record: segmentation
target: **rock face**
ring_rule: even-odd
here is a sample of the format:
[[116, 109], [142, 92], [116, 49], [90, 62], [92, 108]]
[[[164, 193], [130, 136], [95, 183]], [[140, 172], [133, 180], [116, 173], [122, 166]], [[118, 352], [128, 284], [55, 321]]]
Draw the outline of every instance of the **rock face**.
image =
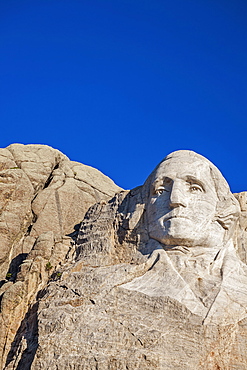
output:
[[[50, 148], [39, 147], [53, 154], [53, 167], [39, 157], [40, 169], [36, 176], [34, 170], [35, 166], [27, 165], [23, 167], [26, 182], [22, 193], [23, 198], [33, 199], [31, 209], [26, 200], [26, 211], [19, 229], [26, 230], [24, 235], [13, 243], [9, 242], [9, 249], [4, 256], [18, 256], [17, 248], [27, 248], [17, 275], [2, 285], [1, 317], [2, 321], [1, 340], [3, 344], [2, 368], [24, 370], [86, 369], [90, 370], [155, 369], [247, 369], [247, 269], [246, 260], [247, 238], [247, 193], [232, 194], [225, 180], [217, 168], [205, 158], [193, 152], [183, 151], [174, 152], [160, 163], [142, 186], [129, 191], [121, 191], [108, 179], [98, 172], [94, 181], [95, 170], [88, 168], [83, 172], [84, 166], [72, 163], [60, 153]], [[22, 168], [14, 149], [6, 148], [4, 152], [7, 159], [14, 161], [16, 166]], [[94, 204], [88, 210], [80, 227], [73, 232], [73, 226], [80, 222], [91, 199]], [[17, 152], [26, 150], [24, 146], [15, 147]], [[39, 149], [30, 147], [30, 152], [37, 153]], [[106, 202], [114, 192], [119, 192]], [[44, 172], [49, 174], [45, 179]]]
[[0, 219], [0, 296], [1, 302], [0, 325], [0, 347], [3, 351], [0, 362], [1, 370], [6, 362], [6, 357], [20, 325], [29, 307], [42, 287], [44, 287], [53, 272], [60, 263], [70, 259], [74, 252], [73, 237], [75, 232], [74, 227], [81, 222], [90, 205], [101, 200], [107, 200], [120, 190], [110, 179], [95, 169], [79, 163], [70, 161], [64, 154], [50, 147], [42, 145], [31, 145], [13, 144], [8, 147], [0, 150], [0, 204], [1, 208]]

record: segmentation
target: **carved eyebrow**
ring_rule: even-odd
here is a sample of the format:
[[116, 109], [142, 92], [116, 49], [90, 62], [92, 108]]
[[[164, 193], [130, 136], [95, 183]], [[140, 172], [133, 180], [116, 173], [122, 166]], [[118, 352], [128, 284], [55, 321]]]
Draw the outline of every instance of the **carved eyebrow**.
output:
[[205, 192], [205, 186], [202, 181], [201, 181], [193, 176], [189, 175], [188, 174], [185, 178], [187, 182], [191, 182], [195, 184], [197, 184], [202, 187], [202, 188]]
[[160, 178], [156, 178], [154, 182], [151, 185], [150, 189], [152, 193], [156, 191], [160, 186], [165, 186], [167, 182], [168, 183], [171, 183], [172, 181], [172, 179], [168, 177], [158, 177]]
[[173, 181], [171, 178], [167, 177], [159, 177], [161, 178], [157, 178], [152, 184], [153, 189], [154, 188], [160, 185], [162, 185], [166, 183], [169, 183]]

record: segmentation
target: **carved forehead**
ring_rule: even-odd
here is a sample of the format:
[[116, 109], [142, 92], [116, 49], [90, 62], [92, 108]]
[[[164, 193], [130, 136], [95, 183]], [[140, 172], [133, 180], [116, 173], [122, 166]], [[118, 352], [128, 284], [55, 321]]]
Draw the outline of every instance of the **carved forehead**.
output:
[[166, 157], [164, 161], [162, 161], [156, 169], [154, 178], [161, 178], [165, 176], [168, 176], [173, 178], [185, 175], [190, 175], [202, 180], [212, 182], [210, 172], [210, 168], [209, 164], [206, 159], [195, 156], [185, 153], [181, 153], [178, 155], [170, 155]]
[[206, 169], [204, 170], [209, 169], [210, 165], [214, 166], [216, 168], [208, 159], [192, 151], [184, 150], [179, 150], [181, 151], [176, 151], [171, 153], [165, 157], [157, 167], [158, 168], [162, 165], [167, 164], [178, 165], [178, 167], [183, 168], [187, 166], [185, 165], [190, 165], [194, 163], [195, 163], [199, 166], [203, 167]]
[[210, 177], [210, 168], [207, 162], [195, 157], [194, 158], [183, 156], [179, 157], [171, 157], [167, 158], [162, 162], [160, 164], [156, 169], [156, 177], [164, 175], [175, 175], [190, 174], [195, 176], [199, 178], [202, 177]]
[[146, 184], [155, 181], [159, 177], [165, 176], [170, 171], [175, 171], [179, 174], [184, 172], [185, 173], [198, 176], [198, 179], [205, 180], [215, 188], [217, 192], [223, 193], [227, 193], [230, 191], [229, 186], [227, 182], [221, 173], [215, 165], [206, 158], [199, 154], [195, 152], [187, 150], [180, 150], [171, 153], [165, 157], [155, 169], [152, 173], [147, 180]]

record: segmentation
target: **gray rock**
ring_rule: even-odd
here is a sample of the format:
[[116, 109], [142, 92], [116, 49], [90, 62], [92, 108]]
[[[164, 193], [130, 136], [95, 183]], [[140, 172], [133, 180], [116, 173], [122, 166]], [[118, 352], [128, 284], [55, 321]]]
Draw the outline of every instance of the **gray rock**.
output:
[[[24, 297], [28, 297], [29, 305], [22, 323], [11, 329], [15, 333], [5, 354], [3, 369], [60, 369], [116, 370], [125, 369], [183, 369], [247, 369], [247, 284], [246, 247], [246, 193], [232, 194], [227, 183], [217, 168], [210, 162], [194, 152], [178, 151], [168, 156], [160, 163], [142, 186], [130, 191], [121, 191], [107, 202], [103, 200], [89, 208], [81, 225], [75, 245], [70, 246], [70, 238], [57, 237], [55, 232], [65, 230], [62, 217], [44, 234], [39, 235], [28, 257], [22, 264], [16, 282], [8, 286], [3, 295], [4, 321], [8, 320], [8, 301], [19, 313]], [[77, 170], [75, 180], [89, 183]], [[35, 210], [38, 221], [43, 208], [37, 203]], [[33, 228], [32, 237], [36, 237], [37, 229]], [[51, 197], [51, 203], [55, 205], [56, 200]], [[47, 214], [52, 211], [47, 207]]]
[[75, 250], [73, 237], [76, 233], [74, 227], [81, 222], [88, 208], [97, 201], [109, 199], [121, 189], [117, 186], [106, 176], [97, 170], [79, 163], [70, 161], [64, 154], [50, 147], [42, 145], [31, 145], [13, 144], [5, 149], [0, 149], [0, 246], [0, 299], [1, 303], [0, 320], [0, 333], [1, 363], [0, 368], [2, 368], [17, 332], [31, 304], [36, 301], [37, 294], [46, 284], [58, 265], [71, 259]]

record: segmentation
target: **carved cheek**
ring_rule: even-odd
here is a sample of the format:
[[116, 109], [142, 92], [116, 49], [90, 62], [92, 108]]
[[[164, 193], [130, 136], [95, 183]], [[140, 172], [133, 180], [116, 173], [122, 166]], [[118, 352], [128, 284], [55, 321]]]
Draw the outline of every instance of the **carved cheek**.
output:
[[207, 199], [203, 199], [197, 200], [199, 199], [193, 199], [193, 201], [191, 201], [191, 209], [193, 212], [193, 219], [198, 221], [196, 222], [198, 222], [206, 220], [213, 220], [214, 217], [216, 212], [216, 202]]

